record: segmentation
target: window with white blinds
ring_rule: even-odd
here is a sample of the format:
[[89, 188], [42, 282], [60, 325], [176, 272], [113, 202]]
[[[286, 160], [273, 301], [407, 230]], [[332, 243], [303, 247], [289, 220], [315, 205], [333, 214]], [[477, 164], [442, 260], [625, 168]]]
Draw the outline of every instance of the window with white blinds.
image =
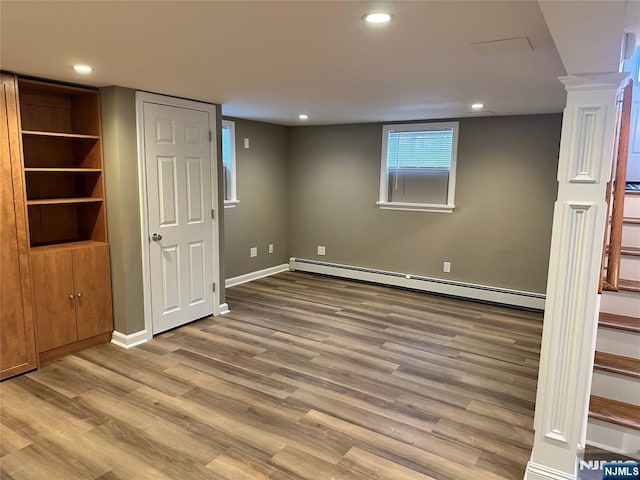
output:
[[238, 203], [236, 185], [236, 170], [235, 147], [235, 122], [227, 120], [222, 120], [222, 154], [223, 176], [225, 207], [230, 207], [234, 206]]
[[387, 167], [391, 169], [414, 168], [426, 168], [449, 169], [451, 164], [453, 133], [452, 129], [438, 130], [401, 131], [393, 130], [388, 131], [387, 148]]
[[452, 212], [454, 208], [454, 199], [458, 130], [458, 122], [384, 125], [383, 133], [379, 207], [389, 209], [414, 210], [445, 212]]

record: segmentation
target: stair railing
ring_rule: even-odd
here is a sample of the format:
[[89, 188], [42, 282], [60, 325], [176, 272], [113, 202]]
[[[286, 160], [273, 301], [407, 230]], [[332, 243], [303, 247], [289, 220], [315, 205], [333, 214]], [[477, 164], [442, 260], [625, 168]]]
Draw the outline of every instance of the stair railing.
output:
[[601, 274], [600, 290], [618, 291], [618, 285], [622, 244], [623, 215], [626, 180], [629, 134], [632, 101], [633, 81], [630, 81], [623, 91], [622, 108], [618, 118], [619, 131], [618, 136], [618, 146], [612, 169], [612, 177], [607, 186], [606, 197], [608, 206], [607, 215], [611, 214], [611, 219], [603, 247], [603, 256]]

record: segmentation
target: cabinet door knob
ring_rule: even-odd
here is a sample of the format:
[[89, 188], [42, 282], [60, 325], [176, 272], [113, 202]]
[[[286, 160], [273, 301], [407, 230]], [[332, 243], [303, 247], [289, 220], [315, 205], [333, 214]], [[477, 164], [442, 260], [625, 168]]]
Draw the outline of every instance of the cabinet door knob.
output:
[[80, 297], [81, 299], [82, 295], [81, 293], [77, 293], [76, 295], [79, 299]]
[[72, 301], [74, 298], [74, 294], [70, 294], [69, 297]]
[[153, 241], [159, 241], [163, 238], [161, 234], [157, 233], [153, 233], [151, 238], [152, 238]]

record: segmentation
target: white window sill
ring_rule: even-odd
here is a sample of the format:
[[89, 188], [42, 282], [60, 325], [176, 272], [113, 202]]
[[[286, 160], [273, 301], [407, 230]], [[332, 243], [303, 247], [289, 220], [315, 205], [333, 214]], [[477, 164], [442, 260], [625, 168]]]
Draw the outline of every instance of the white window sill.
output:
[[225, 209], [230, 208], [234, 208], [241, 202], [238, 200], [225, 200], [224, 203], [224, 207]]
[[416, 211], [440, 213], [453, 213], [455, 205], [432, 204], [412, 203], [390, 202], [386, 202], [378, 201], [377, 204], [381, 209], [393, 210]]

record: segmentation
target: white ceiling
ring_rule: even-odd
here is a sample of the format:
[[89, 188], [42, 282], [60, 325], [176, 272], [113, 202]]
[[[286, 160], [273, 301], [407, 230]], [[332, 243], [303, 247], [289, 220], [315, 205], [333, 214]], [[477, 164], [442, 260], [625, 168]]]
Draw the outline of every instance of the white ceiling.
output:
[[578, 2], [572, 1], [544, 0], [539, 2], [545, 19], [551, 31], [555, 43], [568, 74], [611, 72], [618, 72], [623, 31], [637, 32], [640, 21], [640, 1], [632, 0], [628, 2], [611, 0]]
[[[382, 4], [364, 1], [250, 1], [31, 2], [0, 1], [0, 64], [2, 69], [35, 76], [98, 86], [118, 85], [223, 104], [223, 114], [284, 124], [298, 124], [297, 114], [307, 113], [312, 124], [440, 118], [470, 115], [470, 103], [481, 102], [497, 115], [558, 112], [564, 107], [565, 93], [557, 77], [566, 73], [537, 1], [422, 1], [388, 2], [384, 6], [396, 16], [388, 25], [368, 25], [360, 19], [366, 11], [379, 10]], [[469, 44], [526, 36], [534, 50], [517, 48], [525, 43], [504, 44], [483, 53]], [[91, 75], [81, 77], [70, 69], [71, 64], [88, 63], [96, 69]]]

